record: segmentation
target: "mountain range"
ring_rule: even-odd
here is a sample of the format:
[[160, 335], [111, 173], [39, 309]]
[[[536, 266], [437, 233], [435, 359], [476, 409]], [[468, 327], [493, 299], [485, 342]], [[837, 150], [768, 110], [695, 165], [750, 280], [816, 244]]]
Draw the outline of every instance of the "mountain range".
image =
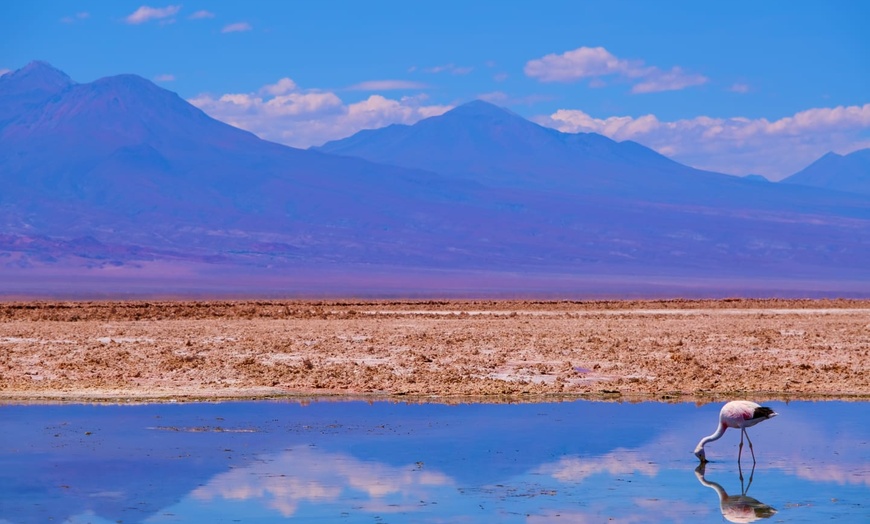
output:
[[828, 153], [802, 170], [781, 181], [784, 183], [797, 184], [826, 189], [870, 195], [870, 149], [862, 149], [846, 155], [840, 155], [832, 152]]
[[413, 125], [370, 130], [307, 151], [272, 143], [213, 119], [175, 94], [135, 75], [120, 75], [80, 84], [44, 62], [35, 62], [0, 79], [0, 294], [248, 293], [259, 294], [443, 294], [640, 295], [653, 293], [774, 294], [870, 293], [870, 196], [860, 190], [861, 167], [836, 168], [842, 176], [793, 176], [784, 183], [768, 183], [691, 169], [634, 142], [617, 142], [593, 133], [568, 134], [539, 126], [505, 109], [478, 100]]
[[[755, 208], [786, 210], [801, 206], [805, 211], [826, 206], [840, 207], [843, 197], [821, 194], [804, 186], [823, 187], [811, 180], [789, 177], [790, 187], [747, 185], [747, 181], [758, 182], [754, 178], [742, 179], [738, 177], [694, 169], [674, 161], [633, 141], [617, 142], [596, 133], [565, 133], [533, 123], [505, 109], [477, 100], [463, 105], [438, 117], [423, 120], [413, 125], [392, 125], [382, 129], [366, 130], [344, 139], [326, 143], [314, 150], [410, 168], [427, 170], [459, 179], [471, 180], [499, 187], [510, 187], [525, 190], [543, 190], [671, 203], [711, 205], [726, 208], [746, 206], [749, 198]], [[839, 181], [824, 185], [826, 189], [851, 191], [863, 182], [858, 172], [870, 173], [870, 166], [851, 163], [852, 171], [833, 178]], [[870, 150], [862, 150], [848, 157], [854, 157]]]

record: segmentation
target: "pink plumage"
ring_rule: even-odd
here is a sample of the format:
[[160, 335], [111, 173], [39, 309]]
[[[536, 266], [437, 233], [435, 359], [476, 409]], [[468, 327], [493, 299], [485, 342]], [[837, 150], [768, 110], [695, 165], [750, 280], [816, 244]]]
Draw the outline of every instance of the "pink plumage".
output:
[[716, 431], [709, 436], [702, 438], [696, 447], [694, 453], [702, 463], [707, 462], [704, 447], [707, 443], [720, 439], [727, 428], [741, 429], [741, 439], [739, 447], [738, 463], [742, 453], [744, 435], [749, 443], [753, 459], [755, 463], [754, 449], [745, 429], [777, 415], [771, 408], [761, 406], [753, 402], [743, 400], [727, 402], [722, 408], [719, 415], [719, 421]]

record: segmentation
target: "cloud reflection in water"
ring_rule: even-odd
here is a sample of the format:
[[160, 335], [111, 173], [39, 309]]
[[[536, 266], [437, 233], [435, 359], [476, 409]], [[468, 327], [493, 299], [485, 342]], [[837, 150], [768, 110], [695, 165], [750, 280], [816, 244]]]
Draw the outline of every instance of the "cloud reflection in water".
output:
[[[252, 522], [316, 521], [371, 522], [379, 516], [390, 523], [463, 521], [538, 524], [553, 522], [688, 522], [721, 520], [719, 500], [692, 473], [698, 462], [690, 452], [719, 405], [603, 404], [581, 402], [528, 405], [421, 405], [338, 403], [256, 403], [120, 406], [11, 406], [0, 421], [0, 523], [33, 524], [44, 522]], [[753, 494], [778, 511], [776, 520], [869, 522], [870, 403], [795, 402], [775, 405], [782, 417], [753, 437], [759, 464]], [[711, 479], [728, 488], [737, 476], [737, 434], [725, 435], [708, 470]], [[222, 427], [258, 429], [252, 432], [174, 432], [149, 430], [155, 422], [168, 427], [198, 427], [219, 421]]]
[[[453, 480], [441, 473], [427, 470], [421, 463], [395, 467], [376, 462], [362, 461], [344, 453], [327, 453], [310, 446], [297, 446], [276, 455], [259, 457], [254, 464], [216, 475], [205, 485], [193, 491], [191, 497], [200, 501], [210, 501], [217, 498], [241, 501], [252, 501], [275, 510], [285, 517], [293, 516], [302, 502], [321, 504], [350, 499], [357, 500], [359, 510], [375, 512], [392, 512], [408, 510], [429, 499], [429, 488], [455, 485]], [[358, 500], [360, 496], [366, 496], [369, 500]]]
[[562, 457], [558, 461], [542, 465], [537, 471], [543, 474], [550, 475], [555, 479], [564, 482], [580, 482], [593, 475], [601, 473], [606, 473], [612, 476], [619, 475], [630, 475], [636, 472], [652, 478], [657, 475], [659, 469], [657, 465], [636, 453], [623, 449], [617, 449], [600, 457], [588, 457], [570, 456]]

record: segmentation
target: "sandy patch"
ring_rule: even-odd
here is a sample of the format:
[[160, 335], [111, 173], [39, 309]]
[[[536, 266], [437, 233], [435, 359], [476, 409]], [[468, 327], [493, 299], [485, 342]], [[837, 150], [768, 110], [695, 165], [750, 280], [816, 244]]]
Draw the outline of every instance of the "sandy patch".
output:
[[727, 300], [679, 301], [552, 302], [512, 301], [308, 302], [297, 301], [0, 303], [0, 399], [158, 398], [232, 398], [303, 394], [373, 394], [438, 396], [554, 394], [567, 395], [649, 395], [658, 398], [728, 396], [870, 396], [870, 301]]

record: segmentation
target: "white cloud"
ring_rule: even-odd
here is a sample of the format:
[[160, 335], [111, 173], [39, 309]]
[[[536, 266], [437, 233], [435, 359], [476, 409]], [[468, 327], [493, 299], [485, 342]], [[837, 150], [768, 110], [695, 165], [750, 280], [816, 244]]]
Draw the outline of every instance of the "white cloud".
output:
[[271, 113], [276, 116], [295, 116], [315, 114], [327, 114], [336, 109], [342, 107], [342, 102], [335, 94], [326, 92], [324, 93], [315, 92], [313, 93], [291, 93], [277, 96], [265, 102], [265, 106], [270, 109]]
[[704, 84], [708, 81], [707, 77], [697, 74], [690, 74], [685, 72], [680, 68], [675, 66], [671, 70], [666, 72], [653, 68], [648, 69], [643, 81], [634, 85], [631, 90], [632, 93], [646, 93], [666, 91], [681, 90], [690, 87]]
[[414, 90], [425, 89], [429, 87], [428, 85], [424, 83], [404, 80], [375, 80], [371, 81], [365, 81], [349, 87], [348, 90], [371, 91], [398, 90]]
[[736, 83], [729, 87], [729, 91], [742, 94], [748, 93], [751, 89], [749, 85], [744, 83]]
[[154, 81], [159, 82], [171, 82], [175, 80], [176, 79], [174, 75], [170, 74], [160, 74], [154, 77]]
[[626, 60], [619, 59], [602, 47], [582, 47], [559, 55], [549, 54], [539, 59], [528, 61], [523, 70], [527, 76], [538, 79], [544, 82], [569, 82], [588, 77], [594, 77], [615, 74], [627, 74], [639, 66], [633, 65]]
[[829, 151], [845, 153], [870, 146], [870, 104], [859, 106], [809, 109], [774, 121], [739, 117], [725, 118], [698, 117], [668, 122], [660, 120], [653, 115], [595, 118], [580, 110], [560, 109], [551, 115], [534, 119], [539, 123], [566, 132], [595, 132], [617, 140], [634, 140], [677, 160], [699, 168], [733, 174], [761, 173], [776, 181], [796, 172]]
[[90, 17], [90, 14], [87, 12], [79, 12], [72, 16], [68, 16], [61, 18], [61, 22], [69, 24], [74, 23], [78, 21], [84, 20]]
[[224, 33], [240, 32], [249, 31], [253, 29], [250, 23], [244, 22], [239, 22], [227, 25], [222, 28], [221, 32]]
[[262, 94], [269, 94], [274, 96], [281, 95], [297, 90], [297, 85], [291, 78], [283, 77], [278, 82], [264, 86], [258, 91]]
[[0, 68], [0, 77], [1, 77], [11, 72], [11, 70], [4, 68]]
[[217, 119], [252, 132], [265, 139], [296, 147], [306, 147], [345, 137], [364, 129], [378, 128], [395, 123], [412, 124], [424, 118], [441, 114], [453, 107], [442, 105], [426, 105], [426, 95], [391, 99], [375, 93], [363, 100], [348, 104], [332, 92], [300, 89], [290, 78], [284, 78], [275, 83], [267, 85], [252, 93], [225, 94], [218, 96], [202, 94], [188, 101]]
[[584, 79], [590, 79], [590, 87], [600, 87], [604, 85], [600, 77], [614, 76], [634, 83], [631, 93], [648, 93], [661, 91], [678, 90], [706, 83], [709, 79], [703, 75], [684, 72], [682, 68], [675, 66], [666, 71], [654, 66], [646, 66], [643, 61], [618, 58], [603, 47], [582, 47], [560, 54], [549, 54], [541, 58], [528, 61], [523, 69], [526, 75], [544, 82], [572, 82]]
[[452, 63], [422, 69], [424, 72], [433, 74], [442, 73], [447, 73], [455, 75], [465, 75], [471, 73], [474, 68], [470, 66], [457, 66]]
[[454, 64], [448, 64], [441, 66], [437, 66], [426, 68], [422, 71], [429, 73], [438, 73], [443, 72], [448, 70], [448, 68], [452, 68]]
[[203, 19], [214, 18], [215, 14], [209, 11], [205, 10], [198, 10], [190, 15], [188, 18], [191, 19]]
[[372, 95], [367, 99], [347, 106], [347, 118], [346, 122], [358, 128], [357, 130], [383, 127], [395, 123], [412, 124], [422, 119], [442, 114], [451, 108], [451, 106], [434, 105], [424, 106], [419, 103], [426, 98], [410, 97], [404, 97], [399, 100], [389, 99], [379, 95]]
[[141, 24], [153, 20], [167, 19], [172, 17], [180, 11], [182, 5], [173, 5], [161, 8], [154, 8], [147, 6], [142, 6], [125, 18], [128, 24]]

